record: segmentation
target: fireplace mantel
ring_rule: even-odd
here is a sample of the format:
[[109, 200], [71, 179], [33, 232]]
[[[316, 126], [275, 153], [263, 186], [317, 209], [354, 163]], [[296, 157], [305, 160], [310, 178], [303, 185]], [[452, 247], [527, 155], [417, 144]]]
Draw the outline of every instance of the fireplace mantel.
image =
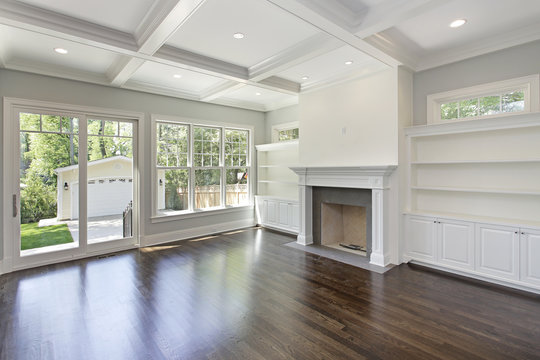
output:
[[344, 188], [371, 189], [372, 193], [372, 251], [370, 259], [370, 264], [385, 266], [390, 263], [390, 250], [388, 225], [389, 213], [389, 202], [390, 176], [397, 166], [393, 165], [378, 166], [332, 167], [290, 167], [298, 176], [300, 211], [300, 228], [297, 243], [303, 245], [309, 245], [313, 243], [313, 208], [312, 187], [316, 186]]
[[385, 166], [368, 166], [346, 167], [289, 167], [298, 175], [299, 181], [299, 185], [310, 186], [317, 186], [340, 187], [350, 188], [373, 189], [384, 189], [389, 187], [388, 182], [388, 177], [398, 166], [390, 165]]

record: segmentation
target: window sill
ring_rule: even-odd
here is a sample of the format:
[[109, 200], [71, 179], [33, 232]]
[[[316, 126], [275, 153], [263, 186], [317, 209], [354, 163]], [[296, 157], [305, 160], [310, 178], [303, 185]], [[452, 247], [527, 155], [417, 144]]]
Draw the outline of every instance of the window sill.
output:
[[157, 223], [173, 221], [199, 217], [217, 215], [227, 213], [231, 213], [248, 210], [252, 209], [253, 211], [254, 207], [253, 203], [248, 205], [234, 206], [223, 207], [219, 207], [208, 209], [202, 209], [191, 211], [179, 212], [178, 214], [166, 215], [155, 215], [150, 218], [151, 223]]

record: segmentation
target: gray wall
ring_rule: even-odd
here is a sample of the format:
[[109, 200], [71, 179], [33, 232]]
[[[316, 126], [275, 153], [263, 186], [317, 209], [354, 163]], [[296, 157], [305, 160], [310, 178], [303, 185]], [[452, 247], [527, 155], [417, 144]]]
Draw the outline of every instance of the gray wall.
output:
[[[99, 107], [141, 112], [145, 112], [145, 118], [140, 127], [140, 136], [146, 136], [144, 152], [145, 156], [141, 171], [141, 196], [141, 218], [144, 223], [144, 235], [151, 235], [230, 221], [241, 220], [253, 215], [253, 211], [231, 213], [223, 215], [218, 215], [152, 224], [149, 219], [151, 215], [151, 167], [149, 135], [151, 130], [150, 115], [154, 114], [178, 116], [219, 122], [250, 125], [255, 127], [254, 136], [255, 144], [265, 143], [265, 115], [261, 112], [241, 109], [139, 92], [26, 73], [0, 69], [0, 97], [12, 97], [55, 102], [68, 104]], [[5, 176], [5, 170], [0, 155], [0, 172], [2, 183]], [[0, 126], [0, 149], [3, 144], [3, 130]], [[3, 258], [3, 244], [0, 240], [0, 259]], [[0, 206], [0, 228], [2, 228], [3, 214]], [[3, 117], [3, 103], [0, 101], [0, 117]], [[0, 198], [2, 205], [5, 200]]]
[[272, 143], [272, 126], [279, 124], [292, 122], [299, 121], [299, 109], [298, 105], [294, 105], [283, 108], [277, 110], [271, 111], [265, 113], [265, 143]]
[[498, 81], [540, 73], [540, 41], [533, 42], [510, 48], [443, 66], [416, 73], [414, 77], [414, 125], [427, 124], [426, 111], [427, 104], [426, 99], [427, 95], [486, 83]]

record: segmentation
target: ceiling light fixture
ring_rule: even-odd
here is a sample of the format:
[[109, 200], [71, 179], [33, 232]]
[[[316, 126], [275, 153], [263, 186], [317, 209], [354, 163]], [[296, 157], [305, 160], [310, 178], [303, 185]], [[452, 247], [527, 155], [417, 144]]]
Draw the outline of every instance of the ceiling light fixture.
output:
[[242, 39], [246, 36], [242, 33], [238, 32], [234, 34], [233, 33], [233, 37], [236, 39]]
[[258, 96], [263, 95], [259, 92], [256, 92], [255, 95]]
[[177, 79], [181, 78], [183, 76], [179, 74], [174, 74], [173, 77]]
[[309, 76], [304, 76], [300, 79], [303, 80], [308, 80], [309, 78]]
[[347, 62], [346, 60], [345, 65], [349, 65], [353, 64], [353, 61], [351, 60], [348, 61]]
[[69, 53], [67, 52], [69, 51], [63, 48], [54, 48], [54, 51], [59, 54], [63, 54], [62, 55]]
[[452, 21], [449, 26], [452, 28], [457, 28], [462, 26], [468, 21], [465, 19], [457, 19], [453, 21]]

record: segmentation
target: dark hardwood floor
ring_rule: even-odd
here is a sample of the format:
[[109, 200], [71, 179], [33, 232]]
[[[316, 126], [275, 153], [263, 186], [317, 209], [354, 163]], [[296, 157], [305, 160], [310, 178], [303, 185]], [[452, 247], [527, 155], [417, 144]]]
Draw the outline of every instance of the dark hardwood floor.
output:
[[168, 245], [123, 252], [110, 257], [89, 259], [6, 274], [0, 277], [0, 359], [364, 359], [540, 359], [540, 296], [516, 291], [456, 277], [409, 265], [402, 265], [380, 275], [284, 246], [294, 238], [263, 229], [248, 230]]

